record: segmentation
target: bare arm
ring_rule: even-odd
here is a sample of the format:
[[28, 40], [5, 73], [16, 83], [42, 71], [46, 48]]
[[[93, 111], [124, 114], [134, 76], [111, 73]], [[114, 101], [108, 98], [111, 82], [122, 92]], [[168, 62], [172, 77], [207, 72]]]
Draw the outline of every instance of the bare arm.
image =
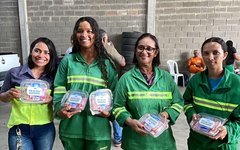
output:
[[14, 98], [19, 98], [20, 96], [20, 91], [18, 89], [12, 88], [7, 91], [0, 94], [0, 100], [4, 102], [9, 102]]
[[240, 56], [236, 53], [233, 54], [235, 60], [239, 60], [238, 61], [240, 60]]

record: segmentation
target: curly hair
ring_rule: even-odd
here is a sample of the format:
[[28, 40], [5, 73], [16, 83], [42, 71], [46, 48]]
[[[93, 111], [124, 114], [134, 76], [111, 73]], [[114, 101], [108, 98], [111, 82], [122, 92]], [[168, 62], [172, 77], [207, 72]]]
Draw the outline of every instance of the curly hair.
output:
[[[92, 31], [95, 37], [94, 46], [95, 51], [96, 49], [97, 55], [99, 57], [95, 58], [98, 59], [99, 63], [99, 67], [102, 73], [102, 77], [104, 80], [107, 86], [108, 86], [108, 78], [107, 74], [106, 65], [104, 62], [105, 59], [108, 59], [108, 56], [106, 55], [106, 51], [102, 43], [101, 39], [99, 35], [99, 27], [97, 22], [94, 18], [90, 17], [80, 17], [75, 24], [73, 31], [73, 49], [72, 53], [76, 53], [81, 51], [81, 48], [78, 42], [77, 36], [76, 36], [79, 26], [80, 23], [86, 21], [89, 23], [92, 29]], [[112, 66], [114, 67], [113, 63]]]

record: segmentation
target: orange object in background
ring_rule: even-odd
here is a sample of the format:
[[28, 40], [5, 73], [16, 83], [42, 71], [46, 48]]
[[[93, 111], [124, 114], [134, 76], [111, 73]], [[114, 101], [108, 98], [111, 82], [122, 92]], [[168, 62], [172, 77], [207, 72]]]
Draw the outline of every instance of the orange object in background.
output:
[[198, 51], [199, 50], [194, 50], [194, 57], [190, 58], [188, 61], [188, 68], [190, 73], [194, 73], [195, 75], [195, 73], [204, 71], [205, 65], [203, 59], [200, 57], [198, 56], [200, 55]]
[[202, 67], [200, 68], [194, 65], [190, 65], [189, 70], [190, 73], [195, 73], [193, 74], [204, 71], [204, 67], [203, 69]]

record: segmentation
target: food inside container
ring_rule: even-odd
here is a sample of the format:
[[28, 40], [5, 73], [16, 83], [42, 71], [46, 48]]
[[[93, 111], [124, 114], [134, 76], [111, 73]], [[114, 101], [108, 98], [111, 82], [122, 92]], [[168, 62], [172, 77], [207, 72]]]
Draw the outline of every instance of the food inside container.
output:
[[76, 111], [80, 112], [84, 110], [88, 99], [88, 94], [89, 93], [75, 90], [69, 90], [64, 96], [62, 99], [61, 104], [61, 106], [66, 108], [67, 111], [71, 112]]
[[20, 85], [20, 100], [25, 103], [45, 103], [49, 102], [48, 96], [48, 92], [49, 86], [48, 82], [40, 80], [34, 79], [27, 79], [23, 81], [22, 81]]
[[113, 97], [112, 99], [112, 94], [111, 90], [107, 89], [101, 89], [91, 92], [90, 97], [89, 95], [90, 106], [90, 110], [92, 114], [92, 115], [99, 114], [100, 114], [101, 111], [110, 111], [112, 108], [112, 103]]
[[208, 114], [204, 113], [199, 113], [198, 115], [198, 119], [194, 121], [192, 120], [190, 123], [190, 125], [191, 129], [201, 134], [212, 137], [219, 133], [219, 127], [222, 127], [227, 120], [228, 119], [221, 118], [221, 117]]
[[139, 120], [144, 126], [145, 131], [146, 131], [151, 135], [154, 137], [158, 137], [161, 134], [167, 129], [168, 129], [168, 122], [170, 122], [166, 119], [158, 115], [152, 114], [146, 114], [142, 116]]

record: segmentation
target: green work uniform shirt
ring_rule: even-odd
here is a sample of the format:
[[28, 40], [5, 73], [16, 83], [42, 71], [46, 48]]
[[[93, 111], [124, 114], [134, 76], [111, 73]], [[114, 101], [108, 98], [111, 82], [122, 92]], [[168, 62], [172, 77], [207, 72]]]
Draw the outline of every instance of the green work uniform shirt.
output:
[[[116, 88], [114, 97], [115, 101], [114, 105], [113, 114], [121, 126], [123, 126], [122, 145], [122, 149], [133, 150], [172, 150], [176, 149], [176, 146], [171, 127], [172, 124], [174, 124], [181, 111], [183, 107], [183, 100], [181, 95], [177, 86], [173, 80], [170, 74], [163, 70], [157, 67], [154, 67], [155, 77], [153, 82], [151, 86], [149, 86], [139, 69], [135, 67], [129, 71], [122, 76], [119, 81]], [[169, 124], [169, 128], [156, 138], [149, 135], [145, 136], [139, 134], [129, 126], [125, 125], [126, 118], [139, 119], [145, 114], [150, 113], [155, 114], [159, 114], [164, 111], [168, 112], [170, 121]]]
[[[106, 68], [108, 79], [108, 86], [102, 78], [102, 74], [100, 68], [98, 58], [94, 60], [91, 64], [87, 64], [83, 56], [79, 53], [74, 53], [65, 56], [62, 60], [60, 64], [55, 78], [54, 85], [54, 112], [56, 117], [60, 118], [56, 113], [61, 109], [61, 101], [65, 93], [70, 89], [75, 90], [80, 90], [89, 94], [94, 91], [100, 89], [108, 88], [114, 91], [115, 86], [118, 80], [117, 73], [113, 66], [108, 59], [104, 59], [104, 63]], [[111, 128], [110, 123], [108, 118], [104, 118], [96, 115], [92, 115], [89, 108], [89, 102], [87, 102], [85, 109], [81, 112], [76, 114], [69, 119], [61, 118], [60, 124], [59, 128], [59, 132], [60, 136], [72, 138], [80, 138], [88, 140], [111, 140]]]
[[206, 136], [200, 134], [190, 129], [190, 135], [188, 139], [188, 146], [190, 150], [233, 150], [237, 149], [238, 143], [238, 138], [240, 135], [240, 125], [239, 121], [240, 117], [240, 111], [239, 107], [240, 101], [240, 87], [239, 89], [240, 81], [240, 77], [230, 72], [229, 70], [225, 69], [223, 80], [219, 84], [216, 90], [212, 91], [208, 79], [207, 72], [208, 70], [197, 74], [192, 77], [189, 83], [183, 96], [184, 100], [185, 100], [185, 104], [184, 108], [188, 123], [191, 121], [193, 114], [204, 113], [221, 117], [228, 120], [225, 125], [228, 133], [226, 137], [222, 140], [213, 140]]

